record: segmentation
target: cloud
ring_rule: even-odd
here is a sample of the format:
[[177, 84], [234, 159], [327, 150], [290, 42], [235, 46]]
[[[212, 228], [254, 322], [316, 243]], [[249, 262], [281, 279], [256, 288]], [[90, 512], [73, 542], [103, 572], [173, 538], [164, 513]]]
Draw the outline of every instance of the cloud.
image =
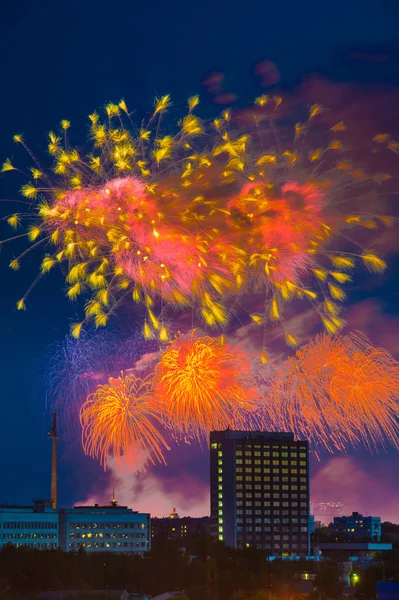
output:
[[336, 457], [329, 459], [311, 479], [311, 502], [342, 502], [347, 508], [349, 513], [355, 511], [374, 516], [380, 516], [382, 520], [388, 520], [394, 522], [399, 522], [399, 484], [397, 480], [397, 457], [389, 461], [386, 455], [370, 457], [366, 460], [359, 457]]
[[109, 462], [110, 477], [105, 487], [91, 494], [82, 501], [74, 504], [106, 504], [110, 502], [114, 487], [115, 491], [115, 497], [119, 504], [132, 508], [141, 512], [150, 512], [152, 516], [162, 517], [168, 515], [174, 507], [181, 517], [186, 515], [202, 517], [209, 514], [209, 491], [208, 486], [197, 474], [196, 470], [189, 472], [184, 469], [168, 473], [164, 473], [165, 477], [160, 477], [158, 472], [154, 469], [146, 473], [136, 474], [132, 473], [131, 462], [122, 458], [117, 465], [113, 458]]
[[362, 301], [354, 304], [349, 307], [347, 313], [348, 326], [346, 330], [356, 330], [364, 332], [370, 339], [373, 343], [386, 349], [395, 357], [399, 357], [399, 322], [396, 315], [391, 315], [384, 313], [383, 309], [382, 302], [374, 298]]

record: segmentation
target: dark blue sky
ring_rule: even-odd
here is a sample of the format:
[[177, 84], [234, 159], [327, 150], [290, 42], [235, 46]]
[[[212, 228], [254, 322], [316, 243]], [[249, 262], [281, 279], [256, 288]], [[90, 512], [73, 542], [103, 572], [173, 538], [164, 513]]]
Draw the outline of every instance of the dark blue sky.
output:
[[[156, 95], [170, 93], [177, 106], [182, 106], [188, 96], [201, 91], [200, 83], [206, 73], [213, 70], [226, 72], [225, 89], [250, 100], [258, 91], [252, 65], [264, 58], [272, 59], [279, 67], [284, 84], [292, 86], [307, 72], [321, 72], [338, 81], [343, 79], [399, 84], [399, 4], [388, 0], [318, 0], [274, 2], [255, 0], [234, 3], [215, 0], [191, 4], [182, 0], [141, 2], [133, 0], [110, 3], [88, 0], [57, 2], [50, 0], [3, 0], [0, 24], [0, 54], [2, 58], [0, 108], [2, 116], [0, 158], [17, 155], [11, 135], [22, 132], [39, 154], [45, 143], [45, 134], [63, 118], [70, 119], [79, 140], [84, 138], [87, 114], [105, 103], [125, 97], [129, 105], [145, 113]], [[16, 313], [14, 306], [36, 274], [37, 262], [31, 255], [19, 273], [9, 271], [8, 263], [16, 249], [5, 246], [0, 253], [0, 374], [1, 382], [0, 501], [27, 502], [33, 497], [49, 494], [50, 445], [46, 435], [48, 428], [40, 378], [47, 344], [64, 338], [74, 311], [62, 297], [62, 277], [52, 276], [32, 295], [27, 313]], [[98, 465], [82, 456], [77, 447], [71, 454], [65, 436], [60, 442], [60, 500], [64, 505], [86, 494], [83, 489], [101, 473]], [[350, 47], [367, 49], [376, 46], [389, 54], [384, 62], [349, 63], [342, 58]], [[0, 178], [0, 198], [14, 198], [20, 183], [10, 173]], [[212, 103], [205, 95], [203, 111], [211, 113]], [[6, 231], [0, 222], [0, 238], [6, 237]], [[5, 205], [0, 205], [1, 214], [7, 213]]]

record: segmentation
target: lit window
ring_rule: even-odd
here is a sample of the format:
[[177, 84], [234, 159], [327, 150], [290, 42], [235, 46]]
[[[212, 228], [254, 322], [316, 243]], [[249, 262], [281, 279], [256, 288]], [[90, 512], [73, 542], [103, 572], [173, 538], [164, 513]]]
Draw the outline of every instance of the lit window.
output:
[[211, 443], [211, 449], [217, 449], [217, 443]]

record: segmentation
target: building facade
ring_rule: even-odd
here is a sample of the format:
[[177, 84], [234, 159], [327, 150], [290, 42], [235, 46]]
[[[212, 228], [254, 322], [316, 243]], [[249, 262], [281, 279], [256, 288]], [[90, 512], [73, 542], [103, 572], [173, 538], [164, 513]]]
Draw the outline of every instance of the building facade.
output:
[[364, 516], [357, 512], [353, 512], [351, 516], [334, 517], [334, 533], [348, 536], [356, 538], [366, 538], [373, 541], [380, 541], [381, 537], [381, 521], [380, 517]]
[[59, 509], [59, 540], [60, 548], [66, 551], [75, 551], [82, 547], [88, 552], [97, 552], [102, 551], [122, 553], [134, 553], [141, 554], [146, 552], [150, 549], [151, 537], [150, 515], [146, 513], [139, 513], [123, 506], [119, 506], [114, 501], [110, 505], [104, 506], [77, 506], [70, 509]]
[[296, 556], [309, 554], [309, 457], [308, 443], [304, 441], [295, 441], [292, 433], [280, 433], [233, 431], [210, 432], [211, 521], [211, 533], [231, 547], [240, 548], [255, 546], [263, 550], [270, 556]]
[[51, 509], [51, 501], [34, 501], [33, 506], [0, 506], [0, 549], [4, 546], [10, 543], [18, 547], [23, 546], [39, 549], [52, 549], [57, 548], [59, 543], [58, 526], [58, 511]]
[[183, 541], [188, 537], [210, 533], [210, 517], [204, 517], [197, 518], [191, 517], [180, 517], [174, 508], [168, 517], [162, 518], [151, 518], [152, 539], [157, 538], [177, 539], [178, 540]]

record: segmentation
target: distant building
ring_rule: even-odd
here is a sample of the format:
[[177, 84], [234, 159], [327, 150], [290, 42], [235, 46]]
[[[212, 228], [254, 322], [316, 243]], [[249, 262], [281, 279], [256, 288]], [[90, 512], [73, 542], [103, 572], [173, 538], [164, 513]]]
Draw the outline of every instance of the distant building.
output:
[[337, 551], [340, 555], [343, 552], [347, 552], [352, 561], [356, 556], [361, 561], [367, 561], [372, 559], [381, 552], [392, 551], [392, 543], [369, 542], [371, 543], [363, 542], [332, 542], [330, 543], [320, 543], [316, 549], [315, 547], [315, 554], [319, 556], [322, 555], [326, 557], [333, 557]]
[[309, 515], [309, 534], [310, 534], [314, 533], [315, 529], [315, 520], [314, 515]]
[[342, 534], [356, 538], [366, 538], [375, 541], [380, 541], [381, 537], [381, 521], [380, 517], [363, 516], [363, 515], [357, 512], [353, 512], [351, 516], [334, 517], [334, 534]]
[[23, 546], [40, 549], [48, 549], [57, 548], [59, 543], [58, 526], [58, 512], [51, 508], [51, 501], [44, 501], [40, 500], [34, 502], [32, 506], [10, 506], [6, 505], [0, 506], [0, 549], [5, 545], [10, 543], [18, 547]]
[[152, 539], [162, 537], [169, 539], [173, 539], [184, 540], [188, 536], [205, 534], [210, 533], [210, 517], [202, 517], [198, 518], [190, 517], [180, 517], [174, 508], [168, 517], [160, 518], [152, 518], [151, 521]]
[[61, 549], [68, 551], [83, 548], [88, 552], [108, 551], [121, 553], [134, 553], [141, 554], [148, 551], [151, 545], [150, 528], [150, 515], [146, 513], [138, 513], [124, 506], [119, 506], [114, 499], [109, 505], [105, 506], [96, 505], [92, 506], [77, 506], [70, 509], [59, 509], [59, 544]]
[[236, 431], [228, 431], [210, 432], [211, 521], [211, 533], [231, 547], [240, 548], [255, 546], [265, 551], [271, 556], [296, 556], [309, 554], [309, 482], [308, 443], [304, 441], [295, 441], [293, 433], [279, 433]]

